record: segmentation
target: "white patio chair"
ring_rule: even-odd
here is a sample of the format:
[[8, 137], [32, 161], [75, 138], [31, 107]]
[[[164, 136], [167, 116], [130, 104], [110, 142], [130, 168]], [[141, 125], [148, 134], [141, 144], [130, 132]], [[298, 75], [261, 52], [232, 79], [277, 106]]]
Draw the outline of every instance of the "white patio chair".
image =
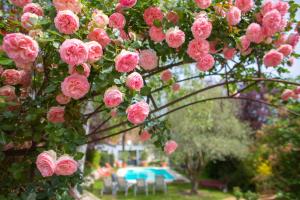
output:
[[165, 180], [164, 176], [155, 176], [155, 181], [153, 187], [153, 194], [155, 194], [157, 190], [160, 190], [164, 192], [165, 194], [167, 191], [167, 184]]
[[126, 181], [124, 177], [117, 177], [117, 191], [123, 191], [125, 192], [125, 196], [129, 195], [128, 194], [128, 191], [131, 185]]
[[112, 181], [111, 177], [107, 177], [103, 179], [103, 184], [104, 182], [103, 188], [101, 190], [101, 195], [102, 197], [104, 193], [107, 193], [111, 191], [113, 196], [114, 195], [116, 194], [116, 184]]
[[138, 191], [145, 191], [146, 196], [148, 196], [148, 186], [146, 181], [144, 180], [146, 179], [137, 179], [136, 182], [134, 189], [134, 195], [136, 196]]

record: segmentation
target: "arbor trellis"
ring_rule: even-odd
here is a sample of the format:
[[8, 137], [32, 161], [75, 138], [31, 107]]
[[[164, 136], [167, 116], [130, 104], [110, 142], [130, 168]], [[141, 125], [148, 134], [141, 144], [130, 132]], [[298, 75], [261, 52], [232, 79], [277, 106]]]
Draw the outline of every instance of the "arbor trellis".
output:
[[[279, 108], [281, 104], [243, 97], [236, 97], [239, 93], [259, 87], [258, 83], [263, 83], [272, 88], [283, 89], [286, 85], [300, 86], [300, 84], [281, 79], [274, 74], [264, 74], [263, 65], [274, 66], [279, 75], [287, 71], [285, 67], [292, 57], [299, 55], [291, 52], [299, 40], [299, 33], [291, 33], [289, 37], [282, 40], [284, 34], [293, 29], [296, 22], [295, 15], [299, 6], [293, 1], [289, 1], [289, 5], [283, 1], [266, 3], [262, 6], [262, 1], [224, 1], [220, 0], [210, 1], [160, 1], [156, 0], [144, 1], [139, 0], [103, 1], [53, 0], [55, 6], [49, 1], [34, 1], [41, 5], [42, 9], [36, 5], [24, 6], [31, 0], [10, 0], [15, 6], [6, 1], [1, 2], [3, 13], [0, 25], [3, 43], [0, 62], [3, 67], [1, 87], [0, 143], [2, 148], [1, 155], [2, 162], [0, 180], [0, 191], [9, 195], [40, 195], [50, 198], [68, 196], [67, 190], [80, 181], [79, 172], [72, 176], [54, 176], [47, 178], [42, 178], [34, 165], [37, 155], [41, 152], [52, 149], [59, 153], [72, 155], [77, 161], [83, 154], [76, 153], [76, 147], [88, 143], [94, 143], [125, 132], [137, 127], [144, 129], [156, 129], [163, 125], [161, 118], [171, 113], [197, 103], [222, 99], [232, 99], [256, 102]], [[192, 92], [163, 105], [158, 105], [155, 99], [156, 95], [168, 90], [171, 84], [213, 75], [221, 76], [225, 81]], [[200, 70], [199, 75], [176, 80], [159, 81], [158, 75], [176, 67], [186, 66], [190, 69], [194, 62]], [[207, 90], [224, 86], [228, 95], [196, 101], [164, 112], [170, 106]], [[133, 124], [125, 120], [127, 107], [144, 99], [153, 108], [147, 120], [142, 119], [149, 114], [143, 111], [132, 111], [134, 120], [138, 120], [142, 123]], [[144, 67], [153, 61], [154, 56], [137, 66], [138, 52], [145, 49], [152, 49], [158, 54], [159, 66]], [[107, 102], [102, 103], [105, 91], [113, 86], [117, 86], [122, 95], [115, 99], [118, 105], [108, 106]], [[108, 117], [86, 136], [83, 125], [97, 113]], [[118, 123], [107, 127], [108, 121], [116, 119], [110, 116], [111, 107], [118, 107]], [[87, 114], [82, 114], [88, 102], [93, 102], [96, 110]], [[163, 144], [170, 138], [161, 134], [157, 139], [157, 144]], [[142, 75], [132, 80], [126, 78], [133, 70]], [[23, 33], [32, 36], [19, 35], [15, 38], [9, 40], [8, 33]], [[131, 89], [136, 83], [145, 85], [140, 91]], [[298, 90], [290, 91], [290, 97], [296, 97]], [[39, 48], [37, 52], [33, 41], [37, 41]], [[239, 90], [238, 83], [243, 83], [244, 87]], [[256, 28], [248, 28], [256, 21]], [[23, 16], [20, 8], [25, 6], [24, 11]], [[53, 112], [48, 112], [52, 107], [56, 107]], [[59, 103], [66, 106], [56, 108]], [[114, 95], [120, 94], [113, 88]], [[27, 43], [22, 43], [26, 38]], [[73, 10], [66, 12], [61, 10]], [[292, 111], [288, 112], [299, 115]]]

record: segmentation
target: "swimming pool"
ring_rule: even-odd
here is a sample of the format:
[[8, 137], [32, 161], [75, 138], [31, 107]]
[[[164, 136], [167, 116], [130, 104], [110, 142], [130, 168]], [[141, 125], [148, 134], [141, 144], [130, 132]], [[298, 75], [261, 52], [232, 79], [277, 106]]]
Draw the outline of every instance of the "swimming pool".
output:
[[137, 180], [135, 179], [144, 179], [148, 182], [154, 182], [156, 176], [161, 175], [159, 176], [164, 176], [166, 181], [169, 182], [173, 181], [175, 179], [173, 175], [170, 173], [169, 173], [167, 169], [163, 168], [140, 168], [136, 167], [138, 168], [123, 168], [118, 170], [117, 174], [120, 176], [124, 177], [128, 182], [133, 182]]

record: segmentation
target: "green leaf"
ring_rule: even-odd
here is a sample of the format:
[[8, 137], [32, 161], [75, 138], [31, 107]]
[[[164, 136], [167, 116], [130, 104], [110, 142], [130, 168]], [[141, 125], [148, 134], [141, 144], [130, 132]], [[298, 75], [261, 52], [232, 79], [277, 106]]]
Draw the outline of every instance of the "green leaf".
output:
[[0, 65], [12, 65], [13, 61], [11, 59], [7, 58], [0, 58]]
[[143, 87], [141, 91], [141, 95], [146, 96], [148, 96], [151, 92], [151, 88], [149, 87]]

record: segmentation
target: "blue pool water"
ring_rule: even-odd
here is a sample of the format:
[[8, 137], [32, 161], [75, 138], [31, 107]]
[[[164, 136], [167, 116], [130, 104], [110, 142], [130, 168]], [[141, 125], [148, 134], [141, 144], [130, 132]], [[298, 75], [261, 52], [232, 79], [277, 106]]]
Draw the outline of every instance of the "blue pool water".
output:
[[132, 181], [138, 179], [144, 179], [147, 181], [154, 181], [156, 175], [164, 176], [166, 181], [173, 181], [174, 179], [174, 177], [165, 169], [146, 168], [138, 168], [136, 169], [129, 169], [126, 171], [125, 178], [128, 181]]

